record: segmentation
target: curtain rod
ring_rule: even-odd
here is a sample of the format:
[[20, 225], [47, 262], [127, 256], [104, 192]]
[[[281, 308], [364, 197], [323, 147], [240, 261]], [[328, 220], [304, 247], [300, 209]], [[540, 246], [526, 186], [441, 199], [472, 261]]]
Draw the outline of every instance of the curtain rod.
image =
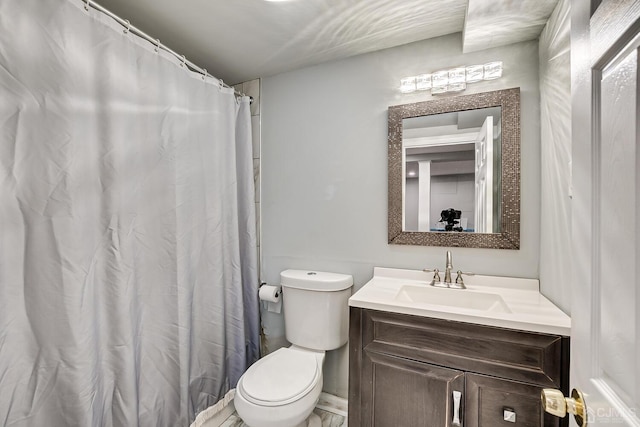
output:
[[[219, 81], [220, 85], [234, 90], [234, 95], [242, 96], [246, 96], [245, 94], [237, 90], [233, 87], [227, 84], [221, 79], [209, 74], [206, 69], [201, 68], [192, 62], [186, 59], [185, 55], [180, 55], [169, 47], [161, 43], [159, 39], [154, 39], [143, 31], [131, 24], [130, 21], [122, 18], [92, 0], [81, 0], [85, 3], [84, 8], [88, 11], [90, 7], [99, 11], [113, 19], [125, 28], [125, 32], [132, 32], [148, 41], [156, 46], [157, 49], [162, 49], [174, 56], [191, 69], [201, 74], [206, 77], [210, 77]], [[250, 96], [251, 104], [254, 99]]]

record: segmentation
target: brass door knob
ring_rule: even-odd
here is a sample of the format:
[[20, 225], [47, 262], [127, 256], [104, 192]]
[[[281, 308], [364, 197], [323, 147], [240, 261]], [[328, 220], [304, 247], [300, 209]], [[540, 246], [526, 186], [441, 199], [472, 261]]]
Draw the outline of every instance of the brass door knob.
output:
[[569, 413], [573, 414], [576, 422], [580, 427], [587, 426], [587, 409], [583, 394], [576, 389], [572, 389], [571, 398], [565, 398], [561, 391], [554, 389], [543, 389], [541, 395], [542, 407], [546, 412], [558, 417], [563, 418]]

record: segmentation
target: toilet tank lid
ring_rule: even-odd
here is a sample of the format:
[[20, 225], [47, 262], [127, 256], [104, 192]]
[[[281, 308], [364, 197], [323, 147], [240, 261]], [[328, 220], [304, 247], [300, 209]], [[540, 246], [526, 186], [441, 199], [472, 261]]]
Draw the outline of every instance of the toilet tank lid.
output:
[[353, 285], [353, 277], [349, 275], [334, 273], [305, 270], [286, 270], [280, 273], [281, 279], [281, 286], [286, 287], [308, 290], [319, 291], [338, 291], [348, 289]]

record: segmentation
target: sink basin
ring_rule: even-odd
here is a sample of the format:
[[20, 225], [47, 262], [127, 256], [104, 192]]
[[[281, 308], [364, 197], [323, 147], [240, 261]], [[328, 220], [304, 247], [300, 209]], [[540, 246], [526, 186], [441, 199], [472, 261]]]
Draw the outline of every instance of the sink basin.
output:
[[455, 289], [437, 288], [426, 285], [421, 286], [413, 285], [402, 285], [395, 297], [396, 301], [428, 304], [466, 309], [494, 312], [510, 313], [511, 311], [501, 296], [496, 294]]

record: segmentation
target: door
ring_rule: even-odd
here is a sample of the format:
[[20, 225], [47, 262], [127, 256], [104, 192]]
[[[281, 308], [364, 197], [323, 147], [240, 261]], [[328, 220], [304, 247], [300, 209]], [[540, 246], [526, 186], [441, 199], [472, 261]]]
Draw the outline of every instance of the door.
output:
[[462, 425], [464, 389], [464, 372], [416, 361], [368, 351], [365, 348], [362, 369], [361, 427], [374, 426], [380, 427], [399, 426], [413, 427], [424, 426], [453, 427]]
[[475, 174], [475, 231], [481, 233], [493, 233], [493, 137], [493, 116], [488, 116], [485, 120], [476, 140], [475, 145], [475, 159], [476, 163]]
[[572, 167], [573, 182], [572, 227], [573, 255], [571, 385], [584, 393], [588, 409], [586, 419], [589, 425], [640, 426], [640, 266], [640, 214], [639, 131], [638, 60], [640, 13], [640, 2], [636, 0], [603, 0], [592, 15], [587, 0], [573, 0], [572, 5]]
[[465, 420], [464, 427], [557, 427], [566, 425], [566, 421], [541, 411], [539, 398], [542, 387], [527, 383], [471, 373], [465, 373]]

